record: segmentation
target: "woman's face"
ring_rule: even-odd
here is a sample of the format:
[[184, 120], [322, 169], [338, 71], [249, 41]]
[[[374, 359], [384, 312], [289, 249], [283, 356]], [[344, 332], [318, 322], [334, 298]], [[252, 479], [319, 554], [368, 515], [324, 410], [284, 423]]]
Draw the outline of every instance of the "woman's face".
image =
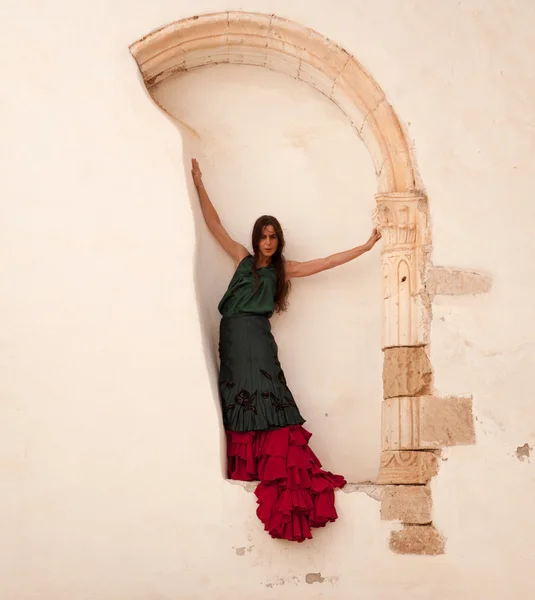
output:
[[260, 252], [263, 256], [267, 258], [271, 258], [277, 250], [279, 242], [278, 237], [274, 228], [271, 224], [263, 228], [259, 243], [259, 248]]

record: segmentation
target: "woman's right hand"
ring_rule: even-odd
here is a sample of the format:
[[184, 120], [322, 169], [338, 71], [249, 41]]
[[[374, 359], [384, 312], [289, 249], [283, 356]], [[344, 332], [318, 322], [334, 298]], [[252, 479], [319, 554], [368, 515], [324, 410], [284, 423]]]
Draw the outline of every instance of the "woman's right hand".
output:
[[192, 160], [192, 172], [191, 170], [193, 180], [195, 185], [198, 189], [202, 184], [202, 173], [199, 166], [198, 162], [194, 157]]
[[375, 245], [381, 238], [381, 234], [377, 228], [374, 228], [370, 237], [364, 245], [367, 251], [371, 250]]

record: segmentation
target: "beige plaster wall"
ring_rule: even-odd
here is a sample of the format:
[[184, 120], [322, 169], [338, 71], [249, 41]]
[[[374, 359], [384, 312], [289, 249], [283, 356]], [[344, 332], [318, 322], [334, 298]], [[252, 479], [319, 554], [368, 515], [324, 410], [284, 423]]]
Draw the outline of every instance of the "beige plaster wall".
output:
[[[0, 598], [13, 599], [294, 598], [390, 599], [506, 598], [532, 595], [534, 471], [524, 445], [534, 446], [531, 371], [535, 333], [532, 315], [532, 167], [534, 158], [533, 3], [473, 2], [308, 2], [250, 1], [231, 7], [220, 1], [129, 3], [8, 2], [0, 27], [9, 52], [3, 61], [0, 251], [1, 376], [0, 497]], [[380, 521], [378, 502], [363, 493], [338, 493], [339, 523], [317, 533], [313, 542], [295, 546], [269, 540], [256, 522], [253, 495], [221, 480], [220, 429], [207, 365], [195, 288], [195, 228], [183, 164], [187, 151], [173, 125], [150, 103], [127, 46], [150, 30], [193, 13], [233, 8], [275, 13], [315, 28], [353, 52], [383, 87], [413, 141], [421, 178], [431, 204], [435, 264], [479, 270], [492, 276], [494, 286], [485, 297], [436, 296], [430, 353], [440, 394], [474, 393], [477, 446], [447, 450], [433, 483], [433, 520], [446, 537], [446, 555], [431, 558], [399, 556], [387, 550], [391, 525]]]

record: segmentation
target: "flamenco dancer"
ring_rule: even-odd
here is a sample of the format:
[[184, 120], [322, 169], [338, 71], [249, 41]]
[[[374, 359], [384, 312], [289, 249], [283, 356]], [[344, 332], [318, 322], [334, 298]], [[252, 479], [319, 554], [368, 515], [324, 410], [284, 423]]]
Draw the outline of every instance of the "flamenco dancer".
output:
[[324, 526], [337, 518], [334, 499], [334, 489], [343, 487], [346, 482], [343, 477], [324, 470], [308, 444], [311, 434], [302, 426], [305, 421], [287, 384], [278, 356], [277, 345], [271, 332], [270, 318], [275, 311], [279, 313], [287, 309], [291, 278], [309, 276], [351, 261], [372, 249], [380, 238], [380, 233], [374, 229], [366, 244], [324, 258], [303, 262], [284, 260], [285, 239], [277, 218], [262, 215], [254, 224], [252, 235], [253, 254], [229, 236], [206, 192], [197, 160], [192, 159], [192, 175], [206, 224], [226, 253], [233, 259], [236, 270], [218, 307], [221, 314], [219, 351], [220, 357], [219, 390], [227, 442], [228, 477], [235, 480], [260, 481], [256, 489], [258, 518], [272, 537], [300, 542], [312, 538], [311, 528]]

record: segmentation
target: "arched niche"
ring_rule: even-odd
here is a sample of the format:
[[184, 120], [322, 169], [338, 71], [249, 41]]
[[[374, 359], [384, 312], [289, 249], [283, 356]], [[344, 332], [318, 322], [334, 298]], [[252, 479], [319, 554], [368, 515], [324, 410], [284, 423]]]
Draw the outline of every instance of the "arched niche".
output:
[[[425, 284], [430, 262], [431, 242], [427, 198], [415, 185], [415, 169], [408, 143], [398, 119], [384, 92], [372, 77], [350, 53], [315, 31], [274, 15], [239, 12], [224, 12], [190, 17], [167, 25], [145, 36], [131, 45], [130, 50], [137, 63], [148, 91], [169, 77], [201, 67], [225, 63], [261, 66], [287, 75], [310, 85], [328, 98], [342, 110], [366, 146], [373, 162], [377, 181], [376, 222], [383, 236], [381, 256], [383, 305], [382, 348], [384, 352], [381, 467], [376, 485], [387, 485], [383, 495], [384, 518], [393, 518], [407, 523], [407, 529], [393, 534], [392, 545], [394, 549], [404, 540], [403, 536], [425, 535], [422, 553], [442, 552], [442, 545], [430, 521], [430, 498], [427, 484], [437, 469], [436, 448], [457, 443], [471, 443], [471, 402], [465, 399], [438, 399], [433, 396], [432, 371], [427, 350], [431, 315], [430, 300]], [[457, 439], [450, 433], [463, 418], [467, 425]], [[407, 516], [404, 502], [416, 503]], [[415, 493], [415, 486], [420, 486], [421, 493]], [[412, 524], [426, 527], [411, 529]]]

